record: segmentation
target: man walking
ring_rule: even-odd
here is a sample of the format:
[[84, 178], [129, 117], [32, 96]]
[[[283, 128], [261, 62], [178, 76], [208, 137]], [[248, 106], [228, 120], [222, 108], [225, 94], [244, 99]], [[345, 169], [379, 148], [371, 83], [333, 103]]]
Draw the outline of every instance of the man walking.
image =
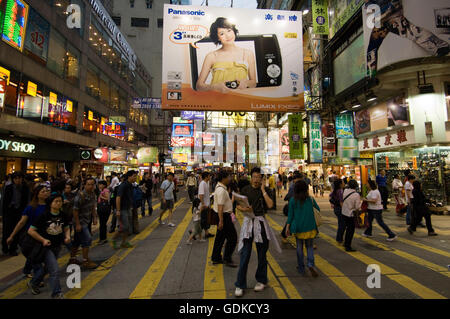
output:
[[247, 289], [247, 272], [251, 254], [253, 241], [255, 240], [258, 258], [258, 265], [255, 278], [257, 282], [254, 288], [255, 292], [263, 291], [268, 282], [267, 271], [268, 264], [266, 256], [269, 246], [269, 240], [275, 241], [277, 250], [281, 251], [275, 237], [270, 229], [264, 216], [273, 205], [270, 194], [270, 190], [265, 187], [265, 182], [262, 177], [260, 168], [257, 167], [251, 170], [251, 184], [242, 189], [241, 194], [247, 197], [250, 207], [242, 207], [238, 204], [237, 208], [246, 214], [241, 229], [238, 250], [240, 253], [240, 263], [237, 277], [235, 294], [238, 298], [243, 295], [243, 289]]
[[89, 250], [92, 243], [92, 236], [89, 227], [92, 219], [93, 224], [96, 225], [98, 220], [97, 215], [97, 198], [94, 191], [95, 187], [95, 180], [92, 178], [87, 178], [85, 182], [84, 190], [80, 191], [76, 197], [75, 197], [73, 209], [73, 224], [75, 227], [75, 232], [74, 239], [72, 243], [71, 256], [69, 264], [81, 264], [76, 258], [77, 253], [80, 246], [82, 247], [82, 254], [83, 258], [82, 267], [89, 269], [97, 268], [97, 264], [93, 262], [89, 259]]
[[376, 182], [382, 198], [383, 209], [386, 210], [387, 210], [387, 205], [389, 193], [388, 194], [387, 183], [387, 179], [385, 170], [381, 170], [379, 175], [376, 176]]
[[113, 245], [115, 249], [118, 249], [117, 243], [117, 239], [120, 235], [122, 238], [121, 248], [131, 248], [134, 246], [126, 240], [131, 232], [132, 218], [133, 196], [133, 185], [136, 181], [137, 175], [137, 171], [131, 170], [126, 173], [124, 180], [118, 187], [116, 200], [116, 204], [117, 212], [116, 214], [119, 221], [119, 230], [117, 234], [113, 240]]
[[145, 204], [147, 201], [149, 208], [149, 214], [147, 215], [151, 216], [153, 212], [152, 203], [152, 197], [153, 183], [152, 178], [147, 171], [146, 173], [144, 173], [143, 179], [139, 184], [142, 188], [143, 192], [142, 207], [142, 217], [145, 217]]
[[18, 242], [16, 237], [8, 248], [7, 240], [14, 230], [15, 227], [21, 218], [23, 211], [28, 204], [28, 200], [30, 191], [23, 181], [23, 174], [20, 172], [14, 172], [12, 175], [12, 183], [5, 187], [3, 199], [3, 218], [2, 241], [2, 250], [5, 255], [18, 256], [17, 249]]
[[186, 183], [187, 185], [188, 193], [190, 200], [191, 204], [193, 202], [195, 195], [195, 191], [197, 187], [197, 181], [193, 173], [190, 173]]
[[209, 234], [209, 230], [210, 226], [207, 220], [208, 211], [210, 207], [210, 188], [209, 183], [212, 176], [207, 172], [202, 172], [202, 180], [199, 185], [198, 196], [201, 202], [200, 208], [201, 214], [201, 227], [205, 232], [205, 238], [213, 237], [214, 235]]
[[169, 173], [165, 181], [161, 184], [160, 191], [162, 201], [161, 206], [161, 211], [159, 219], [159, 222], [162, 226], [166, 223], [162, 221], [162, 217], [167, 210], [169, 211], [168, 222], [169, 222], [168, 226], [175, 227], [175, 224], [173, 224], [172, 219], [174, 204], [174, 194], [175, 186], [173, 181], [174, 179], [174, 173]]
[[[228, 192], [227, 188], [231, 181], [231, 177], [227, 171], [221, 171], [218, 175], [218, 181], [215, 189], [213, 209], [219, 215], [219, 223], [217, 226], [217, 232], [211, 258], [213, 264], [219, 264], [223, 263], [227, 266], [234, 268], [238, 266], [232, 261], [232, 255], [237, 243], [237, 234], [231, 218], [231, 214], [233, 211], [233, 205]], [[226, 239], [224, 255], [222, 259], [222, 249]]]

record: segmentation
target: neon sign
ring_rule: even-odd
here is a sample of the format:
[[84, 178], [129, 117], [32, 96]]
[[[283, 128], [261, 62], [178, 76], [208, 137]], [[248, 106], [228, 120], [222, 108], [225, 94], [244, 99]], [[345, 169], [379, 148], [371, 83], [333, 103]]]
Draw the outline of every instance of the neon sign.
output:
[[2, 39], [7, 43], [13, 47], [21, 51], [23, 50], [29, 8], [27, 4], [20, 0], [6, 0], [5, 13], [3, 27]]

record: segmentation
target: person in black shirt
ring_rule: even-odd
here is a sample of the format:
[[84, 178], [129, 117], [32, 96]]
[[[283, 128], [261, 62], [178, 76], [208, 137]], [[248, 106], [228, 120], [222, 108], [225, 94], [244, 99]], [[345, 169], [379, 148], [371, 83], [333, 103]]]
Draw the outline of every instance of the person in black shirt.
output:
[[64, 297], [61, 290], [59, 275], [59, 268], [57, 260], [62, 244], [69, 244], [71, 240], [70, 236], [69, 219], [62, 211], [63, 199], [61, 195], [55, 192], [46, 200], [47, 207], [45, 212], [29, 227], [28, 234], [37, 241], [42, 244], [46, 251], [44, 257], [45, 270], [44, 269], [41, 264], [34, 264], [33, 267], [34, 272], [32, 280], [27, 284], [34, 295], [41, 293], [38, 287], [39, 283], [43, 280], [46, 270], [49, 274], [49, 279], [52, 292], [52, 298], [61, 299]]
[[147, 201], [149, 208], [149, 216], [151, 216], [153, 212], [152, 203], [152, 197], [153, 183], [152, 178], [147, 171], [146, 173], [144, 173], [143, 179], [140, 183], [139, 185], [141, 186], [145, 186], [144, 193], [141, 206], [142, 206], [142, 217], [145, 217], [145, 204]]

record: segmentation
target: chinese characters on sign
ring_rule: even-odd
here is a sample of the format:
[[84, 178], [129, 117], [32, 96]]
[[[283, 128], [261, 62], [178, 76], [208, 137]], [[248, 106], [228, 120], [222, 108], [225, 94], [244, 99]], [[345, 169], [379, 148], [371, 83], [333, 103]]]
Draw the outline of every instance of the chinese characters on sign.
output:
[[288, 115], [289, 127], [289, 137], [290, 143], [289, 147], [290, 159], [303, 159], [303, 138], [302, 134], [303, 124], [302, 115]]
[[309, 114], [309, 135], [310, 163], [323, 163], [322, 150], [322, 142], [321, 119], [319, 114]]
[[313, 26], [314, 30], [313, 32], [316, 34], [321, 34], [328, 35], [329, 31], [328, 18], [328, 0], [313, 0], [312, 3]]
[[390, 148], [404, 145], [413, 144], [415, 143], [414, 133], [414, 129], [402, 129], [396, 132], [388, 132], [384, 134], [371, 137], [367, 137], [358, 141], [360, 151], [379, 149], [386, 148]]
[[338, 139], [341, 138], [347, 138], [351, 139], [354, 138], [354, 130], [352, 113], [343, 113], [345, 114], [340, 114], [336, 116], [336, 136]]

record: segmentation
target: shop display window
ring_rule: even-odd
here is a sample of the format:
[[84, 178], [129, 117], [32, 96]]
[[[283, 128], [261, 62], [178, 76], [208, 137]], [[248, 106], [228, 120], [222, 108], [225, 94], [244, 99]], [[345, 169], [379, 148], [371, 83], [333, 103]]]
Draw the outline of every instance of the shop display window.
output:
[[102, 129], [101, 124], [101, 119], [102, 115], [90, 109], [86, 108], [84, 113], [83, 124], [83, 129], [84, 131], [101, 133]]
[[87, 69], [86, 86], [86, 92], [90, 95], [96, 98], [99, 98], [100, 94], [99, 81], [99, 75], [98, 77], [99, 72], [98, 68], [91, 63], [91, 61], [88, 61]]
[[79, 76], [79, 72], [80, 64], [79, 66], [80, 58], [80, 51], [74, 48], [72, 45], [68, 44], [67, 47], [66, 59], [67, 61], [66, 73], [65, 76], [66, 80], [73, 84], [73, 85], [78, 86]]

